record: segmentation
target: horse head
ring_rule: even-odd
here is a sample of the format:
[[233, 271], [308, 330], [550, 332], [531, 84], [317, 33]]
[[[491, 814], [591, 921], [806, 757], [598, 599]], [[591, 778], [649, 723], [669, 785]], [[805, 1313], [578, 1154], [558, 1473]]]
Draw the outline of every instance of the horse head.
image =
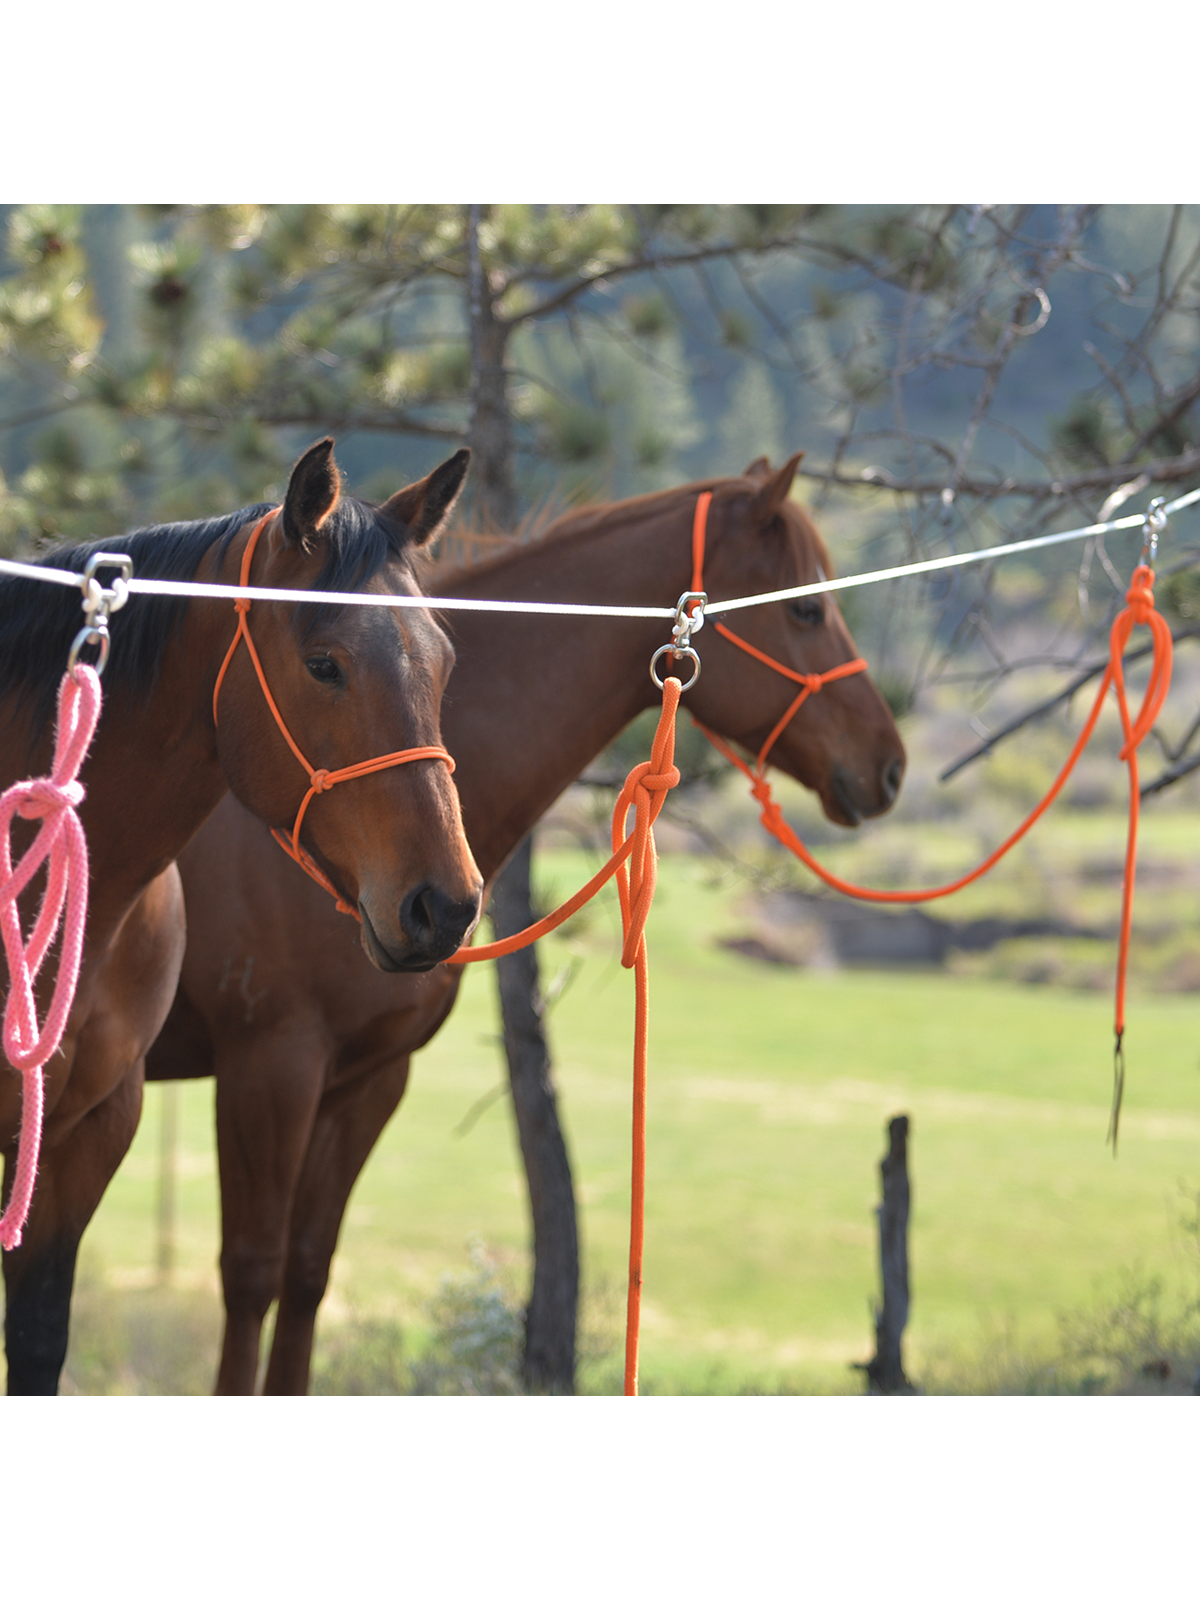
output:
[[[363, 948], [376, 966], [388, 972], [428, 970], [454, 951], [479, 920], [482, 882], [463, 833], [458, 798], [445, 752], [393, 764], [373, 759], [428, 748], [440, 751], [440, 701], [455, 658], [449, 640], [426, 609], [258, 602], [245, 615], [264, 679], [260, 687], [251, 648], [230, 649], [216, 705], [219, 758], [235, 796], [282, 834], [294, 835], [302, 855], [360, 921]], [[435, 536], [458, 496], [470, 458], [466, 449], [377, 508], [342, 494], [330, 438], [305, 451], [292, 471], [282, 507], [261, 520], [258, 547], [245, 558], [246, 540], [232, 544], [224, 566], [243, 557], [243, 580], [257, 586], [418, 595], [410, 558]], [[342, 770], [365, 763], [373, 770], [352, 775]], [[264, 689], [279, 708], [274, 718]]]
[[[688, 701], [698, 720], [739, 743], [756, 759], [763, 751], [770, 763], [816, 792], [829, 819], [849, 827], [887, 810], [897, 798], [905, 766], [905, 754], [892, 714], [865, 671], [830, 682], [810, 694], [780, 731], [777, 727], [804, 686], [776, 671], [718, 631], [711, 620], [702, 638], [703, 676]], [[833, 575], [830, 558], [811, 520], [788, 496], [801, 454], [775, 471], [760, 457], [741, 478], [716, 481], [709, 514], [704, 582], [710, 601], [817, 583]], [[797, 674], [821, 674], [857, 658], [858, 651], [833, 596], [829, 593], [758, 605], [720, 618], [747, 645]]]

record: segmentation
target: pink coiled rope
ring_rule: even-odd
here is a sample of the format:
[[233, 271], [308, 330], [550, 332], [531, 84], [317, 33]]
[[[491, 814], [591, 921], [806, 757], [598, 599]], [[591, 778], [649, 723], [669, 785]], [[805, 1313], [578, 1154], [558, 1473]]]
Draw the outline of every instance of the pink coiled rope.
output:
[[[9, 1251], [20, 1245], [36, 1179], [43, 1117], [44, 1088], [42, 1068], [59, 1046], [74, 998], [82, 952], [87, 908], [88, 860], [84, 831], [75, 811], [86, 793], [77, 776], [92, 739], [101, 711], [100, 679], [95, 668], [81, 662], [63, 677], [58, 696], [58, 715], [51, 777], [21, 781], [0, 795], [0, 925], [8, 966], [10, 989], [3, 1016], [2, 1036], [6, 1058], [23, 1076], [21, 1121], [15, 1179], [7, 1208], [0, 1218], [0, 1247]], [[39, 1030], [33, 986], [66, 909], [66, 916], [54, 991], [43, 1026]], [[44, 863], [47, 869], [47, 886], [27, 945], [22, 937], [17, 901]], [[14, 817], [41, 822], [37, 835], [14, 869], [12, 864], [10, 832]]]

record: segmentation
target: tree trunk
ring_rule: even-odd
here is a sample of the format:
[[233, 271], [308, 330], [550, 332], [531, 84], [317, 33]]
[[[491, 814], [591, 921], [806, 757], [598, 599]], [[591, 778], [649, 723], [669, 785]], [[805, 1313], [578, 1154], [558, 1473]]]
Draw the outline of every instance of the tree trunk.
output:
[[512, 430], [507, 391], [505, 364], [509, 325], [495, 316], [491, 289], [481, 260], [478, 245], [478, 227], [483, 207], [468, 207], [469, 303], [471, 358], [471, 497], [485, 518], [504, 531], [511, 531], [517, 524], [517, 502], [512, 473]]
[[[575, 1206], [569, 1157], [558, 1119], [550, 1058], [542, 1024], [536, 944], [501, 958], [496, 962], [513, 1104], [528, 1182], [534, 1237], [534, 1269], [531, 1296], [527, 1309], [523, 1376], [529, 1392], [574, 1394], [576, 1321], [579, 1269]], [[532, 835], [525, 840], [495, 882], [490, 912], [497, 939], [519, 932], [536, 920], [530, 897]]]
[[907, 1116], [897, 1116], [888, 1123], [889, 1150], [880, 1165], [883, 1199], [878, 1209], [881, 1275], [883, 1294], [882, 1306], [876, 1305], [876, 1353], [866, 1367], [869, 1394], [910, 1394], [915, 1391], [903, 1371], [901, 1342], [910, 1306], [907, 1235], [910, 1206], [910, 1188], [907, 1170], [907, 1140], [909, 1124]]
[[[558, 1118], [550, 1055], [542, 1024], [536, 945], [496, 961], [497, 977], [512, 1098], [531, 1203], [534, 1259], [533, 1286], [526, 1312], [523, 1372], [527, 1388], [535, 1392], [574, 1393], [579, 1266], [575, 1200], [566, 1146]], [[504, 365], [510, 326], [495, 316], [492, 293], [477, 246], [482, 207], [468, 207], [469, 290], [472, 372], [472, 475], [475, 503], [486, 518], [509, 531], [515, 526], [517, 502], [512, 473], [512, 431]], [[532, 839], [526, 840], [495, 881], [490, 909], [498, 938], [522, 930], [533, 922], [531, 879]]]

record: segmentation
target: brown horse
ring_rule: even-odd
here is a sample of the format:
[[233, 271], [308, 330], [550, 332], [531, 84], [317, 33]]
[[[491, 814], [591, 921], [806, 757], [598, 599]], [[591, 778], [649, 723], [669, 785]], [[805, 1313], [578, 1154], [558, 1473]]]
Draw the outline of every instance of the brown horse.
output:
[[[352, 1185], [406, 1087], [410, 1056], [433, 1036], [451, 1011], [462, 969], [442, 967], [422, 976], [385, 978], [360, 960], [331, 901], [272, 849], [262, 824], [227, 800], [180, 858], [190, 933], [179, 996], [147, 1065], [151, 1078], [216, 1075], [226, 1323], [217, 1392], [253, 1392], [263, 1318], [275, 1298], [280, 1302], [265, 1386], [268, 1392], [303, 1393], [307, 1387], [314, 1324]], [[443, 707], [443, 731], [453, 753], [467, 836], [488, 883], [547, 807], [639, 712], [658, 701], [646, 667], [669, 626], [661, 621], [585, 619], [451, 611], [457, 661]], [[670, 606], [691, 583], [691, 526], [698, 490], [712, 488], [705, 583], [711, 598], [763, 592], [815, 580], [831, 564], [809, 519], [787, 498], [798, 457], [776, 473], [759, 461], [746, 474], [567, 515], [540, 543], [523, 546], [438, 586], [443, 595]], [[888, 809], [899, 790], [905, 755], [892, 719], [876, 688], [861, 674], [833, 684], [810, 700], [772, 749], [771, 763], [818, 792], [828, 817], [848, 826]], [[794, 696], [795, 685], [707, 630], [702, 637], [703, 672], [687, 702], [699, 721], [756, 752]], [[799, 671], [824, 671], [855, 656], [853, 640], [828, 595], [739, 612], [738, 630], [749, 642]]]
[[[79, 811], [89, 844], [91, 891], [83, 965], [61, 1049], [48, 1066], [40, 1173], [21, 1245], [5, 1256], [8, 1385], [11, 1393], [54, 1393], [66, 1350], [74, 1264], [81, 1235], [137, 1129], [145, 1055], [169, 1010], [184, 953], [184, 907], [175, 858], [229, 789], [266, 825], [292, 826], [309, 778], [273, 722], [244, 643], [228, 663], [214, 726], [214, 687], [237, 623], [229, 601], [136, 597], [113, 621], [104, 710], [83, 776], [88, 794]], [[469, 461], [466, 450], [377, 510], [341, 494], [330, 439], [307, 450], [293, 470], [281, 512], [261, 504], [212, 521], [147, 528], [105, 546], [131, 555], [136, 576], [234, 582], [254, 526], [263, 523], [249, 581], [288, 588], [417, 595], [411, 554], [434, 534], [458, 493]], [[427, 611], [274, 602], [251, 607], [253, 640], [283, 719], [307, 757], [331, 770], [400, 749], [439, 744], [439, 701], [454, 659], [449, 642]], [[305, 818], [306, 846], [346, 899], [362, 909], [366, 950], [381, 969], [424, 971], [452, 953], [479, 916], [481, 883], [463, 834], [456, 792], [444, 761], [426, 758], [342, 784], [316, 797]], [[6, 725], [0, 785], [48, 769], [54, 691], [81, 615], [73, 592], [14, 577], [0, 583], [0, 688]], [[0, 1067], [0, 1141], [11, 1152], [19, 1120], [19, 1075]], [[50, 553], [44, 563], [83, 570], [87, 548]], [[6, 1159], [5, 1196], [11, 1190], [15, 1160]]]

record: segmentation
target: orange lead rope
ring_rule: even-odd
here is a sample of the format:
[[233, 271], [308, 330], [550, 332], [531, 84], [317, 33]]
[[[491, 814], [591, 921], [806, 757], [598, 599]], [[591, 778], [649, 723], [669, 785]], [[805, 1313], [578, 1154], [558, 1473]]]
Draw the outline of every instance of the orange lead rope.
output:
[[[767, 755], [785, 726], [807, 697], [826, 683], [866, 668], [858, 659], [824, 674], [805, 676], [781, 665], [734, 635], [718, 621], [714, 626], [722, 635], [775, 670], [806, 686], [762, 746], [753, 771], [725, 741], [697, 722], [701, 732], [749, 780], [752, 794], [760, 803], [762, 825], [826, 884], [849, 897], [875, 902], [913, 904], [950, 896], [985, 875], [1027, 832], [1057, 798], [1093, 732], [1110, 685], [1115, 691], [1125, 742], [1119, 757], [1128, 763], [1131, 792], [1115, 991], [1114, 1097], [1109, 1132], [1115, 1155], [1124, 1080], [1123, 1036], [1126, 978], [1136, 871], [1139, 782], [1136, 751], [1156, 719], [1169, 690], [1174, 646], [1168, 624], [1154, 606], [1152, 568], [1141, 562], [1133, 573], [1126, 606], [1115, 618], [1110, 635], [1110, 657], [1093, 706], [1076, 743], [1048, 793], [1006, 841], [975, 869], [949, 884], [927, 890], [884, 891], [855, 886], [821, 866], [784, 819], [765, 775]], [[1149, 625], [1153, 634], [1153, 666], [1137, 720], [1130, 719], [1121, 659], [1134, 626]], [[693, 538], [693, 585], [701, 590], [704, 541], [703, 521], [711, 495], [700, 495]]]
[[[439, 746], [417, 747], [374, 758], [333, 771], [314, 768], [303, 754], [285, 724], [269, 688], [247, 623], [251, 600], [240, 599], [234, 602], [238, 617], [238, 627], [217, 676], [213, 698], [214, 727], [218, 722], [218, 700], [224, 677], [240, 642], [244, 639], [267, 704], [286, 742], [308, 775], [310, 787], [300, 805], [290, 837], [282, 830], [272, 829], [272, 835], [284, 850], [318, 883], [335, 898], [338, 910], [361, 920], [356, 908], [342, 899], [336, 888], [300, 843], [300, 833], [305, 813], [314, 796], [343, 781], [414, 761], [430, 759], [443, 760], [454, 772], [455, 764], [448, 751]], [[251, 565], [258, 541], [266, 524], [276, 512], [272, 511], [262, 517], [251, 532], [242, 558], [239, 583], [243, 587], [249, 584]]]
[[[663, 683], [663, 704], [650, 758], [631, 769], [615, 805], [612, 826], [613, 855], [605, 866], [579, 891], [555, 911], [519, 933], [493, 943], [460, 950], [446, 960], [448, 965], [462, 965], [504, 955], [530, 944], [566, 920], [613, 876], [617, 878], [623, 926], [622, 966], [634, 968], [636, 993], [632, 1121], [631, 1208], [625, 1368], [625, 1394], [637, 1395], [644, 1222], [646, 1131], [646, 1079], [648, 1024], [648, 965], [645, 930], [657, 880], [657, 857], [652, 829], [669, 789], [679, 784], [680, 773], [674, 763], [675, 723], [682, 687], [680, 679], [668, 676]], [[633, 831], [626, 835], [629, 807], [636, 807]]]

